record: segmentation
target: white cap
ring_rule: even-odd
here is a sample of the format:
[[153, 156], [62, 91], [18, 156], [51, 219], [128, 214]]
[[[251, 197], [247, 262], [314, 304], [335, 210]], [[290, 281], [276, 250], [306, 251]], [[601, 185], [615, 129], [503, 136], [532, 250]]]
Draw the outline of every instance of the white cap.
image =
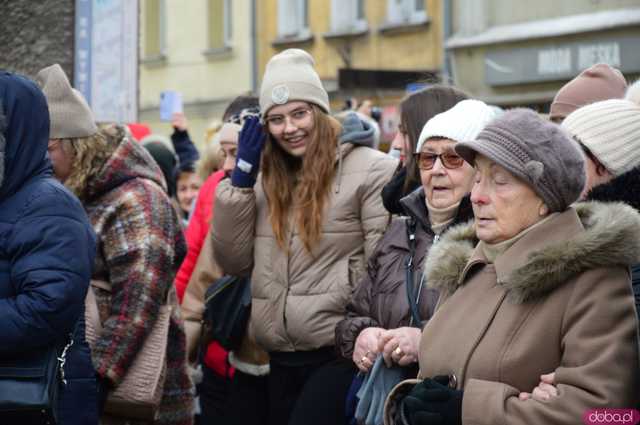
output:
[[416, 153], [421, 152], [424, 142], [432, 138], [444, 138], [459, 142], [475, 140], [477, 136], [489, 122], [500, 114], [501, 109], [490, 106], [479, 100], [468, 99], [459, 102], [449, 110], [438, 114], [431, 118], [424, 126], [420, 134], [416, 148]]

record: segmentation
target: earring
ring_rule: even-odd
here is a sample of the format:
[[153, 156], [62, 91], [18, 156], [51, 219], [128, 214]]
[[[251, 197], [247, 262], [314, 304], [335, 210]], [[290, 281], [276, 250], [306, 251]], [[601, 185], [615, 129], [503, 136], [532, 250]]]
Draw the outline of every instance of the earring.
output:
[[544, 216], [548, 215], [549, 211], [548, 207], [543, 203], [539, 208], [539, 216], [543, 217]]

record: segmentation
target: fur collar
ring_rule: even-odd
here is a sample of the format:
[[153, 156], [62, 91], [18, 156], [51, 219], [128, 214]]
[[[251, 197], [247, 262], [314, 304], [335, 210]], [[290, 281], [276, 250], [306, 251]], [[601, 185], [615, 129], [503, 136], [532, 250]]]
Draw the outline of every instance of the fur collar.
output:
[[[509, 292], [508, 297], [513, 303], [521, 303], [541, 298], [572, 278], [588, 270], [604, 267], [629, 267], [640, 262], [640, 214], [626, 204], [614, 203], [587, 202], [574, 205], [575, 210], [585, 230], [579, 232], [567, 240], [551, 243], [542, 248], [528, 253], [526, 263], [515, 267], [505, 278], [497, 283], [502, 286]], [[428, 285], [439, 290], [445, 294], [451, 294], [465, 283], [468, 265], [478, 241], [475, 236], [472, 221], [449, 229], [437, 245], [432, 247], [426, 260], [424, 269]]]

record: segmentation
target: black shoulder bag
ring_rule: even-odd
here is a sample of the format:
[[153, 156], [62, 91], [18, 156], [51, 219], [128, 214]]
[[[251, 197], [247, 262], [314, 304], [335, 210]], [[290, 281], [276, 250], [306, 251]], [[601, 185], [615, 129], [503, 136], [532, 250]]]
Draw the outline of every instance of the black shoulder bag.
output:
[[205, 324], [203, 331], [207, 332], [207, 336], [216, 341], [227, 350], [235, 350], [239, 347], [246, 330], [251, 308], [251, 288], [250, 279], [227, 275], [215, 281], [207, 290], [205, 294], [205, 309], [203, 317]]
[[406, 259], [405, 266], [406, 271], [405, 278], [407, 299], [411, 313], [410, 326], [421, 327], [421, 321], [419, 313], [418, 305], [422, 287], [422, 281], [417, 289], [417, 295], [415, 294], [416, 290], [414, 288], [414, 262], [416, 239], [416, 232], [417, 222], [412, 218], [408, 218], [406, 227], [409, 249], [409, 254]]
[[58, 395], [61, 384], [66, 384], [63, 369], [68, 349], [73, 343], [73, 339], [66, 345], [59, 343], [7, 356], [0, 357], [0, 424], [38, 424], [55, 425], [57, 421], [57, 407]]

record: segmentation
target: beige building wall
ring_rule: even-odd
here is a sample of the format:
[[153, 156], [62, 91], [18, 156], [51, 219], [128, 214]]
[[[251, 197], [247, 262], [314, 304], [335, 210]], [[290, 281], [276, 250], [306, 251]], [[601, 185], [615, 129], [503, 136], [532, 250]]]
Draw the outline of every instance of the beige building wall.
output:
[[140, 106], [139, 121], [150, 125], [153, 132], [169, 135], [173, 132], [169, 123], [160, 121], [159, 105], [160, 93], [165, 90], [174, 90], [181, 93], [192, 139], [202, 150], [205, 130], [213, 120], [220, 120], [227, 105], [234, 97], [252, 90], [252, 75], [251, 0], [230, 0], [226, 3], [231, 4], [231, 36], [226, 48], [213, 51], [209, 39], [209, 2], [205, 0], [162, 0], [158, 2], [159, 8], [164, 8], [164, 21], [160, 24], [163, 50], [158, 57], [145, 54], [146, 39], [150, 33], [147, 3], [152, 0], [141, 0], [141, 21]]

